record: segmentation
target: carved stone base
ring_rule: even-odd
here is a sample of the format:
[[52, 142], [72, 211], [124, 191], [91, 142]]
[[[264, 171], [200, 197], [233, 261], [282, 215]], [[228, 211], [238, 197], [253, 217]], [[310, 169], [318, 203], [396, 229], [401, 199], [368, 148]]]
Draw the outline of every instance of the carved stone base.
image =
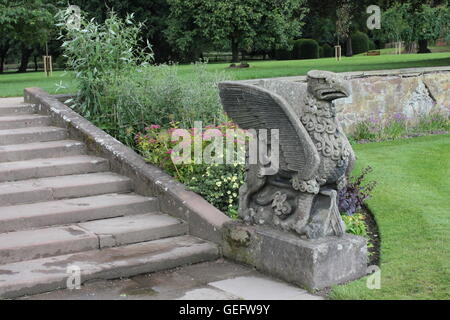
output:
[[309, 289], [318, 289], [360, 278], [366, 274], [367, 266], [367, 244], [364, 238], [347, 234], [341, 237], [327, 237], [316, 240], [304, 240], [295, 235], [261, 226], [250, 226], [234, 221], [225, 225], [224, 232], [224, 245], [223, 250], [226, 257], [255, 267], [259, 270], [270, 274]]

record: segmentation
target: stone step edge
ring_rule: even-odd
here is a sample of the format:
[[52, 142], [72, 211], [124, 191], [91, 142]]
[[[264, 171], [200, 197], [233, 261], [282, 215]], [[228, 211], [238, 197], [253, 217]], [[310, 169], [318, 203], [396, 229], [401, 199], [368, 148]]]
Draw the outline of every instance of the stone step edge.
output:
[[55, 226], [10, 232], [0, 234], [0, 253], [0, 270], [2, 265], [23, 261], [30, 261], [36, 259], [99, 249], [104, 249], [114, 247], [184, 235], [188, 233], [188, 226], [184, 221], [159, 212], [151, 212], [143, 214], [96, 220], [87, 222]]
[[218, 259], [220, 253], [217, 245], [188, 235], [186, 236], [174, 237], [101, 250], [96, 250], [60, 256], [10, 264], [0, 266], [0, 299], [12, 298], [51, 291], [64, 288], [73, 288], [90, 280], [114, 279], [176, 268], [185, 265]]
[[[107, 171], [105, 172], [97, 172], [81, 174], [61, 175], [59, 176], [29, 179], [25, 180], [0, 182], [0, 208], [3, 207], [44, 202], [78, 198], [113, 193], [132, 193], [132, 182], [128, 177], [112, 172]], [[105, 190], [97, 190], [93, 193], [88, 190], [74, 191], [78, 189], [96, 186], [97, 187], [104, 186], [111, 187], [111, 184], [115, 186], [114, 192], [109, 189]], [[81, 182], [79, 185], [72, 182], [81, 179], [91, 179], [93, 178], [100, 178], [91, 182]], [[67, 184], [52, 184], [52, 181], [67, 182]], [[18, 202], [15, 198], [24, 197], [25, 194], [25, 201]], [[9, 197], [9, 203], [5, 202], [5, 197]]]

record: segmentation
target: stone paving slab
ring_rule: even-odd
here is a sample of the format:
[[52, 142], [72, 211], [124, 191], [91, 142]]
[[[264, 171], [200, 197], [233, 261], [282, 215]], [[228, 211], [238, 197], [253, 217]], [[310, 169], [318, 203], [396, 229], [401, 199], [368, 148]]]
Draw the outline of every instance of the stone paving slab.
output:
[[[20, 298], [27, 300], [176, 300], [225, 300], [270, 299], [279, 300], [286, 299], [299, 300], [324, 299], [324, 298], [310, 294], [304, 290], [268, 276], [256, 271], [252, 268], [221, 259], [215, 261], [196, 264], [166, 271], [140, 275], [120, 280], [98, 281], [85, 284], [78, 290], [60, 290], [48, 293]], [[252, 291], [261, 291], [256, 294]]]
[[242, 276], [210, 283], [208, 284], [228, 293], [233, 294], [245, 300], [315, 300], [321, 298], [309, 294], [306, 290], [300, 289], [282, 282], [277, 281], [259, 276]]

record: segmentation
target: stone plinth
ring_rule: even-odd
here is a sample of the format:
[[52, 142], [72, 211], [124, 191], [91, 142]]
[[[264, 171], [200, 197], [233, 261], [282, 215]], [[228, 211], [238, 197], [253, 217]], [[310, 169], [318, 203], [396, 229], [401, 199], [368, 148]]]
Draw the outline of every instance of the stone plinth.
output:
[[293, 234], [258, 226], [248, 226], [238, 222], [230, 222], [225, 225], [223, 254], [229, 258], [253, 266], [262, 271], [309, 289], [319, 289], [333, 285], [357, 279], [365, 275], [367, 267], [367, 247], [365, 238], [347, 234], [341, 237], [328, 237], [315, 240], [304, 240]]

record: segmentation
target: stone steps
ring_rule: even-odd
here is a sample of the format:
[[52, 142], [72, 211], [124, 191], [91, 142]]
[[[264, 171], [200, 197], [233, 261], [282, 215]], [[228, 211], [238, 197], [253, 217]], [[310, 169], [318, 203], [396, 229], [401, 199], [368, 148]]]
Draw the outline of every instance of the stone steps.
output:
[[5, 130], [0, 130], [0, 146], [4, 145], [8, 145], [26, 143], [41, 142], [54, 141], [59, 140], [66, 139], [68, 135], [66, 129], [61, 128], [57, 127], [48, 126], [46, 127], [34, 127], [24, 128]]
[[0, 99], [0, 298], [12, 298], [66, 287], [68, 277], [67, 268], [72, 265], [79, 267], [81, 272], [81, 282], [95, 279], [124, 277], [143, 273], [159, 271], [187, 264], [217, 259], [219, 252], [216, 245], [188, 235], [188, 223], [160, 212], [158, 199], [133, 193], [133, 184], [130, 179], [110, 171], [109, 161], [103, 158], [87, 155], [85, 143], [70, 139], [66, 129], [51, 126], [51, 118], [34, 114], [35, 108], [22, 103], [20, 98]]
[[21, 161], [41, 158], [54, 158], [68, 156], [80, 155], [86, 152], [85, 144], [81, 142], [72, 140], [57, 140], [59, 141], [40, 142], [21, 144], [0, 146], [0, 163], [3, 162]]
[[112, 193], [123, 193], [131, 191], [131, 181], [126, 177], [110, 172], [102, 172], [98, 173], [94, 173], [75, 175], [62, 176], [25, 180], [13, 182], [4, 182], [0, 183], [0, 206], [6, 206], [63, 199], [89, 196]]
[[51, 123], [51, 118], [47, 116], [42, 115], [30, 114], [23, 114], [25, 115], [20, 115], [8, 116], [4, 115], [0, 117], [0, 130], [11, 129], [23, 128], [28, 127], [33, 127], [46, 126]]
[[0, 266], [0, 298], [11, 298], [45, 292], [68, 287], [68, 283], [76, 283], [76, 281], [71, 282], [71, 271], [79, 271], [81, 283], [97, 279], [112, 279], [165, 270], [184, 265], [217, 259], [219, 255], [218, 246], [191, 236], [174, 237], [100, 250], [94, 250], [76, 253], [7, 264]]
[[31, 229], [49, 226], [76, 223], [100, 219], [110, 218], [157, 211], [159, 210], [157, 199], [133, 194], [107, 194], [103, 195], [34, 203], [0, 207], [0, 233]]
[[0, 116], [6, 115], [13, 116], [11, 115], [24, 114], [29, 114], [34, 113], [36, 109], [34, 105], [24, 103], [23, 98], [19, 97], [21, 98], [2, 98], [2, 102], [0, 106]]
[[35, 110], [35, 106], [27, 104], [23, 104], [9, 103], [11, 104], [7, 104], [0, 106], [0, 116], [7, 115], [32, 114]]
[[9, 181], [14, 181], [39, 178], [77, 174], [97, 172], [108, 171], [109, 169], [109, 163], [106, 159], [84, 155], [56, 158], [42, 159], [35, 159], [22, 161], [6, 162], [0, 163], [0, 182]]
[[163, 214], [149, 213], [142, 215], [105, 219], [76, 224], [5, 233], [0, 234], [0, 265], [22, 261], [97, 249], [101, 249], [170, 237], [183, 235], [187, 234], [187, 225], [180, 220]]

